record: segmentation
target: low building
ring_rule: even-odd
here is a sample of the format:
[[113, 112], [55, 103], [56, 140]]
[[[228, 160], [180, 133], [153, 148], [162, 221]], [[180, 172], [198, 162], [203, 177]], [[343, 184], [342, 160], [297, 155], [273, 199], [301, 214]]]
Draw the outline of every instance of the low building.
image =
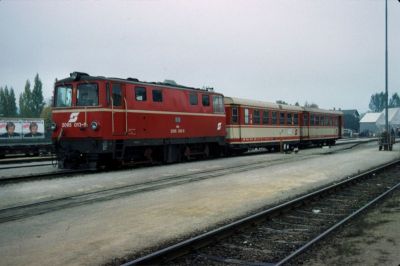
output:
[[344, 116], [344, 129], [347, 129], [352, 131], [353, 132], [359, 132], [360, 128], [360, 116], [357, 110], [353, 109], [349, 110], [340, 110], [343, 112]]
[[[400, 127], [400, 108], [389, 108], [388, 111], [388, 120], [390, 128], [395, 130], [397, 132]], [[378, 128], [381, 130], [384, 130], [385, 128], [385, 110], [383, 110], [379, 118], [376, 123]]]
[[381, 117], [382, 113], [367, 113], [361, 118], [360, 123], [360, 135], [363, 136], [373, 136], [377, 134], [380, 131], [377, 125], [377, 122], [380, 117]]

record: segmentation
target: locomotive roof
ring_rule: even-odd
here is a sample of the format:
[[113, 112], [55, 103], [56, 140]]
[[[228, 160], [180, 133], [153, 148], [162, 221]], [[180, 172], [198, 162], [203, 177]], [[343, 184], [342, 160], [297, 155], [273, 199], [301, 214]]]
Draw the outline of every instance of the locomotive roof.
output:
[[[186, 86], [181, 85], [177, 84], [173, 81], [167, 82], [151, 82], [141, 81], [135, 78], [128, 78], [126, 79], [113, 77], [95, 76], [91, 76], [85, 73], [78, 72], [72, 72], [70, 77], [62, 79], [57, 81], [56, 84], [70, 83], [78, 81], [86, 81], [86, 82], [103, 80], [101, 81], [114, 81], [127, 83], [139, 85], [146, 85], [159, 86], [177, 89], [183, 89], [201, 91], [219, 94], [221, 93], [215, 93], [213, 88], [209, 88], [203, 89]], [[77, 73], [79, 76], [78, 80], [75, 76], [72, 76]]]

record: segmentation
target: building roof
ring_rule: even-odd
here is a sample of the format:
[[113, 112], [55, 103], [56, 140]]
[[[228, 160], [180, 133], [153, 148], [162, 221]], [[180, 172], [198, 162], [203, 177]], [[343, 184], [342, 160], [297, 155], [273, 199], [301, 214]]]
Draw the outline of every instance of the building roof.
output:
[[379, 118], [382, 114], [383, 113], [366, 113], [360, 121], [360, 123], [376, 123]]
[[357, 110], [355, 109], [350, 109], [348, 110], [340, 110], [342, 111], [344, 115], [354, 115], [358, 117], [360, 116]]
[[[388, 111], [388, 118], [389, 124], [394, 125], [400, 125], [400, 108], [389, 108]], [[381, 115], [377, 121], [377, 125], [381, 126], [384, 125], [385, 125], [385, 111], [384, 109], [381, 113]]]

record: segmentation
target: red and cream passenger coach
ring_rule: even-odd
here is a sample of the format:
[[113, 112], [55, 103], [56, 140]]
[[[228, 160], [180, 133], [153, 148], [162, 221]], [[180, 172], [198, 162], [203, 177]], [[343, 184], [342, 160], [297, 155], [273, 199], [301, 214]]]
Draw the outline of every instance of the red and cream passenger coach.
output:
[[197, 89], [178, 85], [172, 81], [161, 82], [142, 82], [136, 79], [125, 79], [98, 77], [90, 76], [84, 73], [74, 72], [70, 77], [56, 82], [54, 94], [53, 123], [53, 138], [59, 158], [60, 167], [66, 167], [79, 163], [85, 162], [91, 166], [117, 161], [122, 162], [126, 161], [157, 160], [169, 162], [179, 161], [184, 156], [188, 157], [200, 154], [208, 155], [214, 152], [219, 152], [220, 148], [225, 145], [225, 118], [223, 96], [210, 90]]

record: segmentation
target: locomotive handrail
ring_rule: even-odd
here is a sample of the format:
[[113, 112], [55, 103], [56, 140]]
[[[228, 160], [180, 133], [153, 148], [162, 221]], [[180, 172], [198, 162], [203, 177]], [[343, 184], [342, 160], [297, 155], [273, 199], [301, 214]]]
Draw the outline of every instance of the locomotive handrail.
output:
[[125, 109], [125, 135], [127, 135], [128, 131], [128, 119], [127, 104], [126, 97], [124, 97]]
[[112, 112], [111, 118], [112, 126], [112, 133], [114, 136], [114, 108], [113, 101], [113, 97], [110, 98], [111, 102], [111, 106]]
[[86, 128], [87, 122], [87, 108], [85, 105], [85, 121], [84, 124]]

